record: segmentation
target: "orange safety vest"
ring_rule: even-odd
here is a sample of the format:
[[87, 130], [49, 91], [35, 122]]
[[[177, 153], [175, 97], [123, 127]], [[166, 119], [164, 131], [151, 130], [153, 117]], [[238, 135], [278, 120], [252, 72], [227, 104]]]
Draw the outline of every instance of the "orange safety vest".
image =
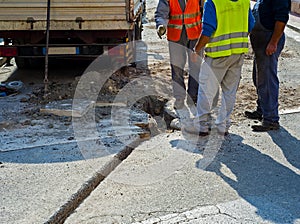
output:
[[186, 6], [184, 12], [182, 10], [178, 1], [179, 0], [169, 0], [170, 10], [169, 21], [167, 29], [167, 36], [168, 40], [173, 41], [179, 41], [180, 39], [181, 34], [183, 26], [184, 24], [187, 34], [189, 40], [194, 40], [199, 38], [202, 28], [202, 23], [201, 19], [202, 17], [200, 9], [199, 0], [187, 0]]

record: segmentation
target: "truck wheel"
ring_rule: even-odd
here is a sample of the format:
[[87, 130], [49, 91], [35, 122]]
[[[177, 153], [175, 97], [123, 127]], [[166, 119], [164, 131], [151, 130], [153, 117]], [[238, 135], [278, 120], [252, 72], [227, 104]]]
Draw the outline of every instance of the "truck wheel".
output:
[[29, 63], [30, 68], [35, 68], [39, 69], [44, 67], [45, 65], [45, 60], [42, 58], [32, 58], [28, 60], [28, 65]]
[[15, 60], [16, 64], [19, 69], [23, 69], [30, 68], [30, 63], [28, 59], [26, 58], [16, 57]]

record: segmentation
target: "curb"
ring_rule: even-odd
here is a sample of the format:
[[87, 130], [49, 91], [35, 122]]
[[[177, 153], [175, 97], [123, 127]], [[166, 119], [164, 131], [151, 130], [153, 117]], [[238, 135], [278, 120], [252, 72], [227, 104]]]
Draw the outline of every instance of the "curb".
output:
[[286, 26], [291, 29], [299, 33], [300, 33], [300, 29], [292, 25], [288, 24]]
[[127, 146], [121, 151], [113, 157], [111, 161], [106, 164], [93, 175], [90, 179], [83, 183], [79, 190], [71, 196], [69, 200], [56, 211], [49, 219], [45, 224], [63, 224], [65, 221], [92, 192], [116, 167], [122, 163], [122, 161], [126, 159], [131, 153], [143, 140], [140, 139], [135, 142], [131, 143], [131, 146]]

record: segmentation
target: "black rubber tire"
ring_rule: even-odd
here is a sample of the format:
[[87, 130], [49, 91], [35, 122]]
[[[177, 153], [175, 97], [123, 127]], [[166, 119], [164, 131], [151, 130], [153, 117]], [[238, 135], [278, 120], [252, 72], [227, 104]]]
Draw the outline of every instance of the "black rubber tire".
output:
[[26, 69], [31, 67], [30, 62], [27, 58], [17, 57], [15, 57], [15, 61], [18, 68], [21, 69]]

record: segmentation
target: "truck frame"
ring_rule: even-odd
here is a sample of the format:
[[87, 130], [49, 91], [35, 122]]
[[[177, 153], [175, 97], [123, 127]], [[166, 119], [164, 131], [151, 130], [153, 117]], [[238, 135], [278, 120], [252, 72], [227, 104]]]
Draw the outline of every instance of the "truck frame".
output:
[[[116, 54], [122, 59], [126, 61], [133, 61], [131, 57], [135, 57], [135, 52], [130, 48], [132, 52], [127, 52], [127, 47], [121, 48], [120, 52], [109, 51], [114, 47], [123, 43], [129, 42], [133, 42], [142, 38], [142, 18], [145, 7], [145, 0], [51, 0], [51, 5], [45, 0], [1, 0], [0, 15], [0, 38], [4, 39], [4, 45], [0, 46], [0, 57], [14, 57], [18, 68], [29, 68], [44, 59], [46, 54], [50, 57], [61, 58], [85, 58], [89, 59], [94, 58], [102, 54]], [[47, 30], [47, 21], [49, 25]], [[48, 31], [48, 39], [46, 34]]]

